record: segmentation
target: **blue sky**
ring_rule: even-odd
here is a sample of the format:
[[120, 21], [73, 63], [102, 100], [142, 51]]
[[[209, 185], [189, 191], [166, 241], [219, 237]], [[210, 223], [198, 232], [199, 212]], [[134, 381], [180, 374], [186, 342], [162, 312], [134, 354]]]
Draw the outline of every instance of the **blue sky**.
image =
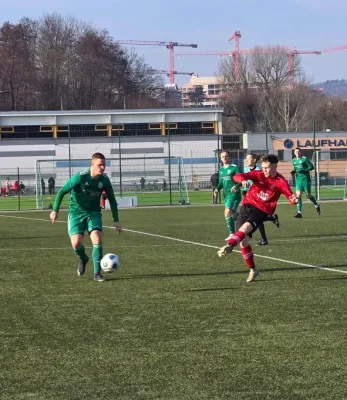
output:
[[[233, 44], [227, 40], [235, 30], [241, 30], [240, 48], [251, 48], [258, 45], [282, 45], [295, 47], [300, 50], [320, 50], [347, 44], [347, 0], [213, 0], [178, 0], [172, 1], [160, 0], [60, 0], [56, 2], [44, 0], [0, 0], [1, 22], [8, 21], [15, 23], [25, 16], [38, 19], [46, 13], [57, 12], [63, 15], [90, 22], [97, 27], [107, 29], [115, 39], [123, 39], [169, 41], [175, 41], [183, 43], [197, 43], [199, 47], [194, 51], [219, 51], [233, 49]], [[303, 67], [308, 75], [315, 82], [331, 79], [347, 78], [347, 50], [319, 56], [311, 55], [302, 56]], [[212, 76], [217, 72], [219, 59], [211, 56], [175, 58], [175, 70], [194, 72], [202, 76]], [[136, 51], [145, 57], [146, 62], [156, 69], [168, 69], [169, 60], [168, 51], [163, 47], [136, 46]], [[177, 84], [182, 84], [188, 81], [189, 77], [176, 77]], [[195, 50], [187, 48], [176, 48], [176, 52]]]

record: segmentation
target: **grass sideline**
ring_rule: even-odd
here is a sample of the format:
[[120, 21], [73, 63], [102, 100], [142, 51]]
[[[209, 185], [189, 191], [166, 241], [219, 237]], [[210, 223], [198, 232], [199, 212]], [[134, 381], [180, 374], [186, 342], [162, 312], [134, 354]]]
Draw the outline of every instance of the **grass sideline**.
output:
[[[166, 399], [173, 400], [248, 399], [315, 400], [344, 398], [347, 392], [345, 331], [347, 320], [345, 309], [347, 270], [345, 251], [347, 216], [345, 202], [323, 204], [321, 217], [317, 216], [312, 205], [304, 204], [304, 219], [294, 220], [295, 207], [284, 205], [279, 206], [281, 228], [277, 229], [271, 222], [266, 225], [270, 246], [255, 246], [256, 261], [261, 273], [257, 282], [246, 284], [247, 272], [239, 252], [218, 260], [215, 247], [222, 246], [226, 232], [222, 208], [209, 206], [120, 210], [123, 228], [180, 239], [182, 242], [127, 231], [119, 236], [114, 229], [105, 228], [104, 252], [116, 252], [120, 256], [121, 266], [118, 272], [109, 275], [106, 283], [93, 282], [90, 264], [84, 277], [78, 279], [75, 269], [76, 263], [66, 232], [66, 212], [61, 213], [61, 223], [53, 225], [48, 221], [48, 213], [8, 213], [0, 215], [0, 249], [3, 261], [0, 270], [0, 291], [3, 307], [0, 315], [1, 353], [0, 383], [2, 400], [21, 400], [31, 398], [37, 400], [100, 400]], [[104, 226], [113, 226], [108, 212], [104, 212]], [[305, 267], [301, 264], [324, 266], [326, 270]], [[256, 232], [253, 243], [259, 238]]]

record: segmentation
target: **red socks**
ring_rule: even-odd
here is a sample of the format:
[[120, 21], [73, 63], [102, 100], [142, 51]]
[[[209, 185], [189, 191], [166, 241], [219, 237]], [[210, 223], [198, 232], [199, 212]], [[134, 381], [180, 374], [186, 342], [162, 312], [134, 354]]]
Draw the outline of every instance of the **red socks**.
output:
[[252, 248], [250, 245], [244, 248], [241, 248], [241, 252], [244, 259], [246, 263], [249, 268], [253, 268], [255, 267], [253, 251], [252, 252]]
[[242, 232], [239, 231], [232, 235], [232, 236], [228, 241], [229, 244], [233, 247], [237, 246], [245, 237], [245, 234]]

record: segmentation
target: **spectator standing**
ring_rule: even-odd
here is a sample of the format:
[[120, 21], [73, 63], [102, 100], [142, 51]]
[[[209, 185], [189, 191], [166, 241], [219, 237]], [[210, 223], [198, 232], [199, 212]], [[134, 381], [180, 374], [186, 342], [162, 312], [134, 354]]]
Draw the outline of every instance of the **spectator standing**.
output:
[[42, 195], [45, 195], [45, 185], [46, 185], [44, 180], [42, 177], [41, 182]]
[[54, 195], [55, 193], [55, 180], [53, 176], [49, 176], [51, 177], [48, 180], [48, 185], [49, 193], [50, 195]]
[[212, 192], [212, 202], [213, 204], [217, 204], [220, 197], [220, 193], [219, 191], [215, 193], [215, 189], [216, 189], [219, 183], [219, 173], [217, 172], [213, 174], [212, 174], [211, 178]]

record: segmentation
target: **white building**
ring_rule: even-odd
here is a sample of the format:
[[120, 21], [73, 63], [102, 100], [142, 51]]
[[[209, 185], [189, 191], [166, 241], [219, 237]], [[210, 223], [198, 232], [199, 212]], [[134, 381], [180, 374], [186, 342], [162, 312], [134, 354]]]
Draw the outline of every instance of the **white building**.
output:
[[205, 107], [218, 107], [219, 101], [222, 95], [222, 90], [220, 82], [218, 77], [200, 77], [196, 74], [192, 75], [189, 83], [184, 85], [181, 89], [182, 95], [182, 107], [190, 107], [194, 106], [188, 94], [198, 87], [202, 87], [206, 99], [201, 103]]

